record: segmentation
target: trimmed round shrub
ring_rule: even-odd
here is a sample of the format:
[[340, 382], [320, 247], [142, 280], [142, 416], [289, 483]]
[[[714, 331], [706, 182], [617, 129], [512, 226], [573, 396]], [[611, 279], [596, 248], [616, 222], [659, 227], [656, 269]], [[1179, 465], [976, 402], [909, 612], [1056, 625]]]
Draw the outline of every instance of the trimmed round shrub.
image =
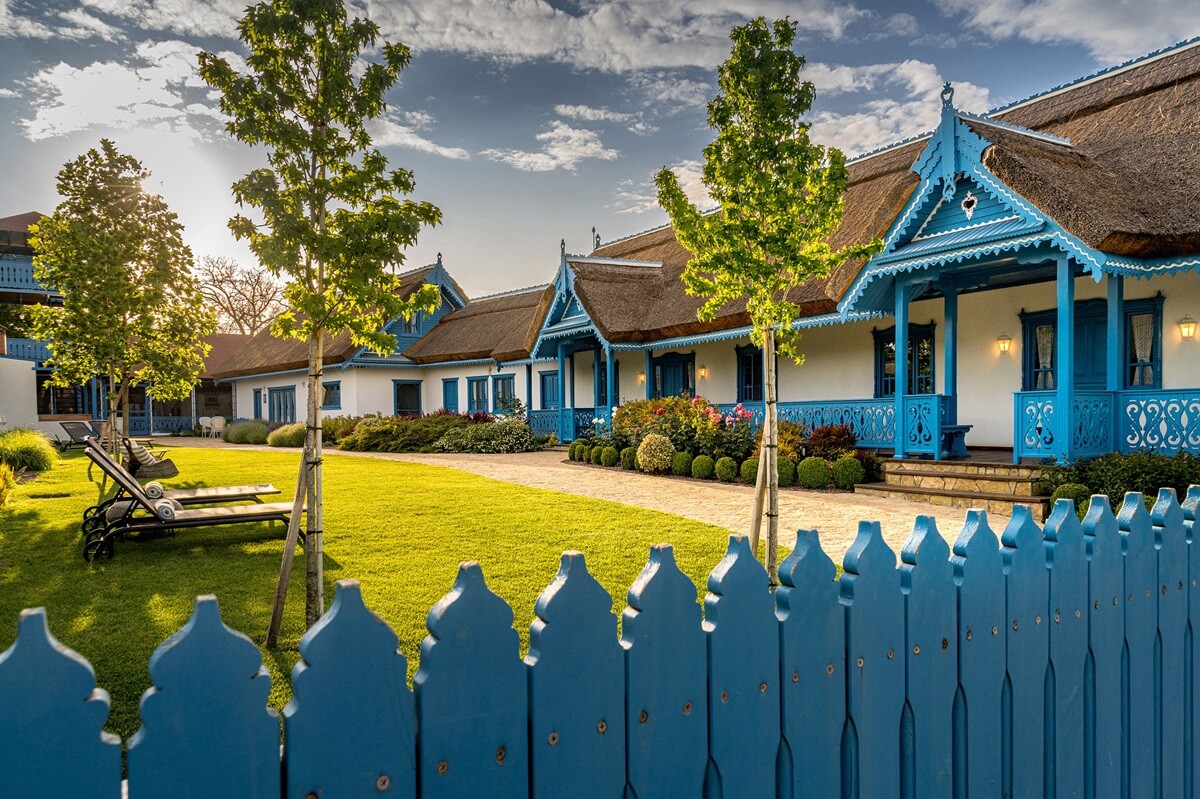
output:
[[303, 447], [305, 442], [306, 428], [306, 423], [294, 423], [276, 429], [267, 435], [267, 444], [273, 447]]
[[677, 452], [673, 457], [671, 467], [672, 474], [679, 476], [691, 476], [693, 458], [691, 454], [686, 452]]
[[591, 459], [591, 447], [587, 444], [582, 444], [578, 450], [578, 461], [585, 463], [589, 463]]
[[737, 479], [738, 473], [738, 464], [734, 459], [726, 456], [721, 458], [716, 461], [714, 470], [717, 479], [723, 482], [732, 482]]
[[636, 450], [632, 447], [626, 447], [620, 451], [620, 462], [622, 469], [629, 470], [636, 470]]
[[612, 467], [617, 465], [620, 459], [620, 456], [616, 448], [610, 446], [603, 448], [601, 458], [601, 465], [608, 467]]
[[710, 456], [704, 455], [700, 455], [693, 459], [691, 466], [691, 473], [692, 477], [705, 480], [712, 479], [715, 474], [715, 465], [713, 460]]
[[572, 441], [568, 448], [568, 459], [574, 461], [578, 459], [578, 451], [580, 444], [576, 441]]
[[797, 467], [797, 481], [802, 487], [812, 489], [822, 489], [828, 487], [832, 476], [829, 464], [823, 459], [813, 456], [804, 459]]
[[590, 462], [594, 465], [601, 465], [604, 447], [599, 446], [593, 446], [590, 451]]
[[778, 458], [778, 483], [780, 487], [790, 487], [795, 485], [796, 481], [796, 465], [790, 458], [780, 455]]
[[757, 481], [757, 477], [759, 466], [760, 457], [752, 457], [746, 459], [742, 464], [740, 470], [740, 477], [743, 482], [754, 485]]
[[833, 483], [839, 489], [851, 490], [856, 484], [863, 483], [865, 476], [865, 470], [861, 462], [852, 455], [847, 455], [838, 459], [833, 465], [831, 472]]
[[675, 447], [665, 436], [655, 433], [651, 433], [645, 437], [637, 449], [636, 463], [642, 471], [649, 473], [664, 473], [670, 469], [675, 452]]
[[5, 464], [18, 473], [24, 471], [40, 472], [50, 469], [56, 460], [56, 453], [54, 447], [46, 436], [41, 431], [25, 428], [17, 428], [0, 434], [0, 464]]
[[233, 424], [226, 427], [223, 437], [227, 443], [259, 445], [267, 443], [268, 433], [267, 427], [263, 422], [250, 420]]
[[1068, 499], [1073, 501], [1078, 518], [1082, 519], [1086, 514], [1092, 492], [1087, 486], [1077, 483], [1065, 483], [1057, 488], [1051, 496], [1051, 503], [1052, 507], [1060, 499]]

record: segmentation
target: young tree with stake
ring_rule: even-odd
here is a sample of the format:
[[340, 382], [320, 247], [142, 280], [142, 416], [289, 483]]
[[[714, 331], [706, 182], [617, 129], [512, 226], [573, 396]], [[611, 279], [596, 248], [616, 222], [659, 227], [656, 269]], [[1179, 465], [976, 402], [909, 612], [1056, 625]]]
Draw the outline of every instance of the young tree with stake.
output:
[[439, 223], [442, 214], [434, 205], [402, 198], [414, 191], [413, 173], [403, 169], [390, 170], [386, 159], [372, 144], [366, 123], [385, 112], [384, 95], [410, 60], [410, 51], [402, 44], [384, 43], [376, 49], [379, 26], [368, 20], [348, 18], [342, 0], [271, 0], [250, 6], [239, 24], [240, 37], [249, 50], [248, 71], [239, 74], [225, 59], [211, 53], [200, 53], [200, 76], [221, 93], [221, 109], [229, 118], [227, 128], [238, 140], [265, 149], [269, 166], [252, 171], [232, 186], [238, 205], [254, 208], [258, 218], [237, 214], [229, 225], [273, 275], [285, 277], [285, 311], [271, 324], [275, 335], [303, 339], [308, 343], [307, 429], [296, 504], [285, 549], [275, 607], [266, 642], [273, 646], [278, 632], [298, 528], [301, 493], [306, 494], [306, 623], [310, 627], [323, 613], [320, 388], [324, 343], [332, 336], [348, 330], [354, 342], [384, 354], [395, 349], [395, 338], [382, 330], [390, 319], [437, 307], [437, 289], [428, 285], [407, 299], [398, 296], [398, 280], [391, 268], [403, 262], [403, 250], [414, 244], [421, 227]]
[[766, 416], [751, 529], [751, 545], [757, 548], [764, 493], [768, 499], [767, 569], [773, 585], [777, 580], [778, 503], [776, 365], [777, 351], [803, 363], [794, 323], [801, 310], [788, 294], [810, 278], [823, 278], [846, 260], [869, 257], [881, 247], [878, 241], [833, 250], [826, 239], [840, 224], [848, 175], [843, 154], [835, 148], [812, 144], [804, 118], [815, 96], [814, 86], [800, 75], [806, 60], [792, 50], [797, 24], [785, 18], [769, 24], [761, 17], [731, 31], [732, 52], [718, 70], [720, 94], [708, 104], [708, 122], [718, 135], [704, 150], [703, 182], [721, 210], [705, 215], [687, 199], [674, 173], [664, 168], [655, 176], [659, 204], [668, 212], [679, 242], [695, 255], [682, 274], [689, 293], [706, 299], [698, 313], [700, 320], [711, 320], [727, 303], [744, 299], [753, 327], [753, 339], [763, 350]]

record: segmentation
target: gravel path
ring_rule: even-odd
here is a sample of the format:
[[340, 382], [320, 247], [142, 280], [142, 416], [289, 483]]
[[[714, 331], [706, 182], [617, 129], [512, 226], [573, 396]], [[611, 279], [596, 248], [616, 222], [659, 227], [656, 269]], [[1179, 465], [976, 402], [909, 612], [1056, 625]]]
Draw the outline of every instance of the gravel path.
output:
[[[505, 482], [581, 495], [657, 510], [710, 523], [743, 533], [748, 527], [753, 487], [681, 478], [667, 478], [570, 462], [562, 449], [512, 455], [351, 453], [338, 454], [432, 465], [458, 469]], [[792, 546], [797, 528], [816, 528], [821, 534], [823, 547], [837, 562], [853, 541], [860, 519], [879, 521], [885, 538], [897, 553], [911, 531], [917, 514], [933, 515], [943, 536], [952, 543], [965, 520], [966, 510], [893, 499], [861, 496], [843, 492], [820, 492], [785, 488], [780, 494], [781, 543]], [[231, 447], [218, 439], [172, 438], [159, 440], [165, 445]], [[1008, 517], [990, 515], [989, 522], [998, 534], [1008, 522]], [[278, 450], [267, 447], [237, 447], [241, 449]]]

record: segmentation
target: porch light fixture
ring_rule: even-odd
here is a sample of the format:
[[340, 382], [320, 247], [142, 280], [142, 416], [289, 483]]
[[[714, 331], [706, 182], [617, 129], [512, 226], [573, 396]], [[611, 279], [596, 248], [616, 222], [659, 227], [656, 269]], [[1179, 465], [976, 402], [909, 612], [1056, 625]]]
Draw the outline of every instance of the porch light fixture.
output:
[[1012, 339], [1006, 332], [997, 338], [998, 349], [1001, 354], [1007, 354], [1010, 350]]
[[646, 373], [643, 371], [639, 371], [637, 378], [639, 384], [644, 384], [646, 381]]
[[1193, 340], [1196, 332], [1197, 321], [1188, 315], [1179, 320], [1179, 327], [1181, 335], [1184, 340]]
[[706, 379], [708, 376], [708, 368], [704, 365], [700, 365], [697, 370], [697, 377], [700, 379]]

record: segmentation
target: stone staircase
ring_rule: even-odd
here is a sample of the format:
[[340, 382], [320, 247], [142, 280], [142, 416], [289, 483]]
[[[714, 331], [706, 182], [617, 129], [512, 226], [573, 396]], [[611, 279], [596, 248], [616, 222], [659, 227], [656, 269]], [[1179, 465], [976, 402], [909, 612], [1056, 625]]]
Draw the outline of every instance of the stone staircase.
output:
[[957, 460], [942, 461], [908, 459], [904, 460], [887, 460], [883, 462], [884, 482], [856, 486], [855, 492], [862, 495], [901, 498], [911, 501], [958, 508], [980, 508], [997, 515], [1011, 516], [1014, 504], [1030, 505], [1035, 521], [1044, 521], [1049, 512], [1049, 497], [1036, 495], [1040, 469], [1035, 466], [1009, 464], [997, 462]]

